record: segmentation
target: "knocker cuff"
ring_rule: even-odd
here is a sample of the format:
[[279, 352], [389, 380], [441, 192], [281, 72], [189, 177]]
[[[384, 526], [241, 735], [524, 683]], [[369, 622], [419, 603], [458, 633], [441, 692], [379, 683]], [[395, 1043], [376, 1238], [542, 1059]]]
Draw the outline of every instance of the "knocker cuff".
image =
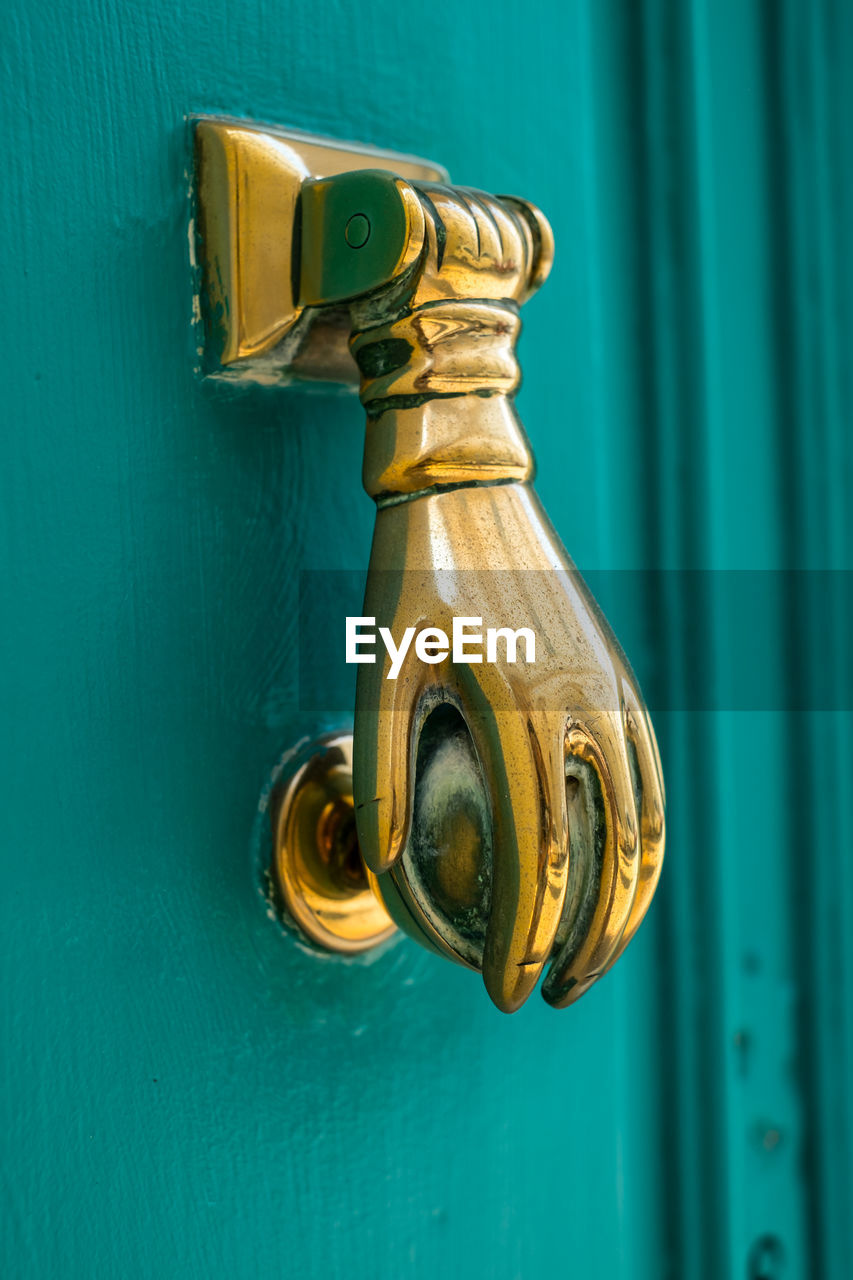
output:
[[536, 468], [526, 437], [511, 400], [501, 394], [486, 398], [462, 395], [449, 398], [436, 398], [419, 407], [388, 409], [377, 418], [367, 421], [363, 474], [364, 489], [382, 506], [395, 498], [401, 500], [449, 487], [531, 481]]
[[484, 302], [443, 300], [429, 303], [392, 322], [354, 334], [350, 344], [362, 375], [360, 395], [368, 415], [363, 478], [365, 490], [377, 500], [408, 496], [442, 487], [530, 480], [534, 470], [532, 454], [510, 398], [521, 381], [514, 349], [521, 323], [515, 307]]

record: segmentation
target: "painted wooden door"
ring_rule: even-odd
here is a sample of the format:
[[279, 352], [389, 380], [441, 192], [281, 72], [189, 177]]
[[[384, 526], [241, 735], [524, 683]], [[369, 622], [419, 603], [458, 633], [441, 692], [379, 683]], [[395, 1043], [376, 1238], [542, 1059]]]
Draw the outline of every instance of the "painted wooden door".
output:
[[[851, 958], [849, 700], [807, 696], [827, 671], [841, 688], [850, 659], [840, 642], [851, 556], [851, 9], [840, 0], [713, 0], [414, 6], [256, 0], [80, 0], [43, 6], [11, 0], [3, 49], [6, 162], [4, 205], [3, 656], [3, 1274], [12, 1277], [518, 1278], [847, 1277], [852, 1274], [850, 1194]], [[558, 257], [549, 285], [526, 310], [520, 407], [540, 460], [539, 490], [571, 554], [589, 572], [655, 708], [669, 793], [669, 854], [657, 903], [623, 960], [575, 1009], [557, 1015], [536, 999], [512, 1019], [496, 1013], [473, 978], [403, 942], [372, 962], [317, 961], [296, 948], [267, 913], [255, 865], [259, 802], [280, 754], [307, 731], [297, 673], [299, 571], [365, 567], [373, 512], [360, 488], [361, 414], [354, 400], [331, 393], [207, 387], [197, 377], [188, 246], [190, 155], [186, 116], [202, 111], [264, 120], [433, 156], [460, 182], [531, 197], [550, 215]], [[767, 659], [783, 687], [806, 687], [800, 702], [716, 693], [751, 638], [738, 602], [742, 569], [772, 573], [782, 612]], [[813, 626], [813, 596], [829, 569], [837, 596], [828, 628]]]

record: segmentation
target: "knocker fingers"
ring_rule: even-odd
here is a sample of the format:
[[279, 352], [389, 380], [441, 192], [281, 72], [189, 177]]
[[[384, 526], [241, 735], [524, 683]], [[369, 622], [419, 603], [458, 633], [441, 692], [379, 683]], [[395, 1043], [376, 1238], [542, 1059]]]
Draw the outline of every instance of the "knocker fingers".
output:
[[622, 939], [609, 962], [608, 967], [619, 957], [633, 937], [644, 917], [654, 894], [662, 867], [665, 838], [665, 829], [663, 781], [657, 745], [648, 715], [640, 698], [628, 680], [622, 679], [626, 735], [635, 770], [635, 792], [640, 819], [640, 865], [637, 892]]
[[411, 662], [406, 664], [397, 679], [388, 680], [382, 664], [361, 666], [356, 695], [356, 722], [360, 729], [354, 740], [353, 775], [353, 795], [360, 850], [368, 867], [378, 876], [387, 871], [399, 858], [409, 836], [414, 792], [414, 767], [419, 725], [418, 718], [425, 688], [432, 680], [432, 668]]
[[493, 857], [491, 904], [482, 961], [484, 983], [494, 1003], [506, 1013], [519, 1008], [531, 993], [551, 953], [562, 912], [567, 883], [568, 825], [563, 769], [562, 746], [553, 715], [522, 705], [509, 705], [507, 679], [498, 669], [482, 666], [460, 676], [460, 691], [465, 717], [479, 756], [492, 809]]
[[[542, 988], [545, 1000], [556, 1007], [565, 1007], [579, 998], [606, 969], [616, 953], [630, 919], [640, 880], [640, 865], [637, 814], [630, 765], [620, 717], [613, 715], [596, 722], [594, 734], [588, 726], [570, 725], [566, 733], [566, 775], [572, 777], [571, 761], [579, 761], [584, 769], [572, 803], [588, 805], [593, 813], [594, 870], [588, 881], [587, 901], [594, 903], [587, 928], [561, 927], [561, 943]], [[592, 781], [598, 794], [590, 797], [587, 791]], [[583, 912], [583, 901], [572, 904]], [[589, 850], [578, 851], [590, 856]], [[570, 860], [576, 853], [570, 849]]]

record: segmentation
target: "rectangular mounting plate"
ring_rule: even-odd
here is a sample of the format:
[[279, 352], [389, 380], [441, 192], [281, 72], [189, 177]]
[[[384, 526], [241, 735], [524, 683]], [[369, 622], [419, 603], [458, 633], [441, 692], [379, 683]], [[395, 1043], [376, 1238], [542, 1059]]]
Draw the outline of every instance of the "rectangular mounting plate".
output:
[[300, 310], [293, 292], [293, 237], [296, 206], [303, 181], [365, 168], [385, 169], [407, 179], [446, 183], [449, 175], [439, 166], [414, 157], [229, 118], [196, 117], [194, 121], [197, 211], [196, 252], [201, 271], [201, 291], [198, 301], [204, 327], [203, 368], [207, 376], [275, 384], [296, 379], [358, 384], [358, 373], [348, 348], [348, 320], [343, 312]]

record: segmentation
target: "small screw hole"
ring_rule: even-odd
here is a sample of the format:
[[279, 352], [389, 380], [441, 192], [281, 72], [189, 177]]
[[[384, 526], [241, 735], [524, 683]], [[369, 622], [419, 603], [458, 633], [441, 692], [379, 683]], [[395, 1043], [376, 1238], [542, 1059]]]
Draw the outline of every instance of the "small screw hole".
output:
[[345, 228], [345, 239], [351, 248], [358, 249], [364, 246], [370, 237], [371, 227], [368, 219], [363, 213], [355, 213], [349, 219]]
[[754, 1242], [749, 1254], [747, 1264], [747, 1280], [779, 1280], [783, 1274], [785, 1259], [785, 1251], [781, 1240], [775, 1235], [767, 1234], [760, 1237]]

